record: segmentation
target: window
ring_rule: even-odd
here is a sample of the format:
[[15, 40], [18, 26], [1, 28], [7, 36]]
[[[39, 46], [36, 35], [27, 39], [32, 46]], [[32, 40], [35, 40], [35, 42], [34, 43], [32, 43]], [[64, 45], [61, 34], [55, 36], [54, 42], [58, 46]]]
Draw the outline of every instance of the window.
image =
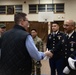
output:
[[15, 13], [22, 12], [22, 5], [15, 5]]
[[7, 14], [14, 14], [14, 6], [12, 5], [8, 6], [7, 7]]
[[47, 10], [48, 12], [53, 11], [54, 11], [54, 4], [47, 4]]
[[55, 13], [64, 13], [64, 3], [60, 3], [62, 4], [30, 4], [29, 7], [29, 13], [31, 13], [32, 15], [32, 13], [45, 12], [45, 11], [49, 12], [53, 11]]
[[14, 14], [15, 13], [22, 12], [22, 5], [3, 5], [5, 6], [0, 6], [0, 14]]
[[64, 4], [56, 4], [56, 10], [57, 14], [59, 12], [64, 12]]
[[38, 6], [38, 12], [44, 12], [45, 10], [45, 5], [41, 5], [43, 4], [39, 5]]
[[29, 5], [29, 13], [36, 13], [36, 12], [37, 8], [36, 10], [37, 6], [35, 5]]
[[4, 6], [0, 6], [0, 14], [6, 14], [6, 7]]

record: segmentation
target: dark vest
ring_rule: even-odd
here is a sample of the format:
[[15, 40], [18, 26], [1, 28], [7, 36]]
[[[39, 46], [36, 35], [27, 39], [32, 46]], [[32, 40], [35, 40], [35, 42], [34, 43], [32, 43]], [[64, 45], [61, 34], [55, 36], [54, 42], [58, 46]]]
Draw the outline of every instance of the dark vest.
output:
[[0, 75], [31, 75], [31, 69], [32, 65], [31, 58], [29, 54], [25, 45], [26, 38], [29, 34], [26, 32], [24, 28], [18, 25], [15, 25], [14, 28], [6, 32], [2, 37], [2, 47], [1, 48], [2, 52], [0, 53], [2, 53], [1, 57], [0, 68]]

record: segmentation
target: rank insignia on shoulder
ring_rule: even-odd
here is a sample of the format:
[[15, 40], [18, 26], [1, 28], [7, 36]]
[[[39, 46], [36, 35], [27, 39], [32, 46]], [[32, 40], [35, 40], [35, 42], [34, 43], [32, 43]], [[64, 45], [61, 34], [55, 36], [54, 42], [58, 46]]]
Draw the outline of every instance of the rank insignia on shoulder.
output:
[[51, 36], [49, 36], [49, 39], [51, 39]]

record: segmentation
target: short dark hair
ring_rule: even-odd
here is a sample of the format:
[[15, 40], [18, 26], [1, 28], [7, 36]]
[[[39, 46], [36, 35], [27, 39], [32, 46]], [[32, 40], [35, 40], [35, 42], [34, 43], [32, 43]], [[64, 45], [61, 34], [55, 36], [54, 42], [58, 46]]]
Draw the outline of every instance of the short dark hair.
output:
[[34, 30], [36, 32], [38, 31], [35, 29], [31, 29], [32, 32]]
[[25, 13], [19, 12], [21, 13], [16, 13], [14, 16], [15, 25], [16, 24], [18, 24], [22, 18], [24, 20], [27, 18], [24, 18], [28, 15]]
[[57, 24], [59, 27], [59, 23], [57, 22], [52, 22], [52, 24]]

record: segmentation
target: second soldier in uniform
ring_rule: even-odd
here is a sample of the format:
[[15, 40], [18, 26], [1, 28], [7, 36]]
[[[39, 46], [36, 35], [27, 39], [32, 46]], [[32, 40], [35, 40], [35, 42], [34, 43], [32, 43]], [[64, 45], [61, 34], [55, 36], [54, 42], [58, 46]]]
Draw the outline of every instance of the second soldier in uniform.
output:
[[[68, 68], [68, 69], [71, 69], [71, 71], [70, 72], [67, 72], [67, 69], [65, 69], [66, 66], [70, 66], [70, 65], [68, 65], [68, 59], [69, 59], [69, 57], [73, 58], [72, 55], [76, 57], [76, 55], [75, 55], [76, 54], [75, 52], [76, 52], [76, 31], [75, 31], [75, 22], [73, 20], [67, 20], [67, 21], [65, 21], [64, 25], [63, 25], [64, 31], [65, 31], [65, 34], [59, 43], [57, 44], [57, 46], [55, 47], [55, 49], [52, 49], [53, 51], [51, 51], [55, 55], [56, 52], [60, 50], [62, 50], [63, 53], [62, 53], [62, 56], [63, 56], [64, 60], [63, 59], [64, 62], [63, 65], [64, 65], [64, 69], [65, 69], [65, 71], [63, 70], [63, 73], [64, 73], [63, 75], [75, 75], [76, 74], [76, 69], [74, 70], [72, 68]], [[75, 54], [74, 54], [75, 53]]]
[[[57, 22], [53, 22], [52, 25], [52, 33], [48, 35], [47, 44], [48, 51], [49, 50], [54, 49], [58, 43], [61, 39], [63, 34], [63, 32], [59, 31], [59, 24]], [[49, 59], [49, 62], [51, 70], [51, 75], [56, 75], [57, 72], [57, 75], [62, 75], [63, 73], [62, 74], [63, 69], [63, 65], [62, 67], [63, 62], [63, 58], [61, 57], [62, 51], [58, 52], [56, 52], [53, 57], [54, 58]]]
[[[35, 44], [38, 49], [38, 50], [43, 52], [43, 43], [42, 39], [37, 36], [37, 30], [36, 29], [32, 29], [31, 32], [31, 34], [33, 38]], [[36, 75], [42, 75], [41, 74], [41, 65], [42, 65], [40, 61], [35, 61], [33, 60], [32, 73], [32, 75], [35, 75], [35, 71], [36, 73]]]

